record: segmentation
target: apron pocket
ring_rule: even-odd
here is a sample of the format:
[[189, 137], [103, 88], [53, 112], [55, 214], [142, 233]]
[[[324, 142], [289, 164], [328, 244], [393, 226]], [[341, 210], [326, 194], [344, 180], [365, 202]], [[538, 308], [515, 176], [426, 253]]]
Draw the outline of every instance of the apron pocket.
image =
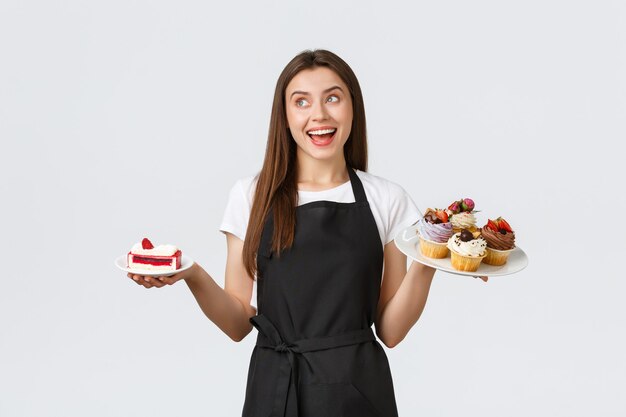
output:
[[333, 383], [331, 384], [316, 384], [302, 385], [300, 396], [302, 417], [380, 417], [380, 415], [367, 398], [351, 383]]

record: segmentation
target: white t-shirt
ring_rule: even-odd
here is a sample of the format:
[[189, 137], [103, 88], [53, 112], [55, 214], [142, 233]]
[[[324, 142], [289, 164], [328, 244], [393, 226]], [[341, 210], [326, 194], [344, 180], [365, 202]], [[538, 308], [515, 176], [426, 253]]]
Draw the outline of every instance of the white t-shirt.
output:
[[[399, 231], [417, 221], [420, 217], [418, 208], [410, 197], [402, 187], [395, 183], [367, 172], [355, 170], [361, 181], [375, 221], [377, 226], [381, 242], [383, 246], [392, 241]], [[256, 184], [257, 176], [251, 176], [238, 180], [231, 189], [223, 218], [220, 227], [220, 231], [231, 233], [240, 239], [244, 241], [248, 223]], [[341, 185], [324, 191], [298, 191], [298, 206], [319, 200], [347, 203], [355, 202], [355, 200], [350, 181]], [[251, 305], [256, 306], [256, 281]]]
[[[355, 170], [363, 185], [366, 196], [376, 223], [383, 246], [390, 242], [399, 231], [417, 221], [419, 217], [419, 211], [410, 196], [397, 184], [367, 172]], [[229, 232], [244, 241], [248, 224], [256, 183], [256, 176], [250, 176], [237, 181], [231, 189], [228, 201], [220, 227], [220, 232]], [[355, 200], [350, 181], [333, 188], [321, 191], [298, 191], [298, 206], [320, 200], [348, 203], [355, 202]]]

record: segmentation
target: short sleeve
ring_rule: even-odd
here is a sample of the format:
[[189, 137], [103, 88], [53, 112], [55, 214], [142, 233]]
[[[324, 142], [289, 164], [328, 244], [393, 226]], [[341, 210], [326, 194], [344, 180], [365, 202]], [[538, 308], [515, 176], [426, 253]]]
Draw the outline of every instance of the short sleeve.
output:
[[231, 189], [229, 195], [228, 200], [219, 230], [224, 233], [228, 232], [231, 233], [243, 241], [245, 238], [252, 204], [251, 187], [253, 182], [253, 178], [239, 179]]
[[400, 231], [414, 223], [420, 218], [420, 213], [415, 203], [406, 191], [400, 186], [392, 182], [388, 182], [389, 196], [388, 225], [384, 245], [393, 240]]

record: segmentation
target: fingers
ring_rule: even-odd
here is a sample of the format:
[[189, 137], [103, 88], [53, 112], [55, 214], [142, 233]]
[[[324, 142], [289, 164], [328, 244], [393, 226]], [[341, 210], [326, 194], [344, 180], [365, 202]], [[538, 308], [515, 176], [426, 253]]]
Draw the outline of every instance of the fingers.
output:
[[131, 275], [130, 273], [126, 275], [133, 280], [137, 284], [141, 286], [143, 286], [147, 288], [151, 288], [152, 286], [149, 282], [145, 281], [144, 276], [132, 274]]
[[158, 278], [161, 283], [165, 285], [171, 285], [177, 282], [176, 275], [171, 275], [173, 276], [163, 276]]
[[479, 278], [485, 282], [489, 281], [488, 280], [488, 277], [486, 276], [472, 276], [475, 278]]
[[137, 284], [145, 287], [146, 288], [150, 288], [155, 287], [160, 288], [166, 285], [171, 285], [164, 282], [162, 277], [155, 277], [145, 276], [128, 273], [127, 276], [137, 283]]
[[137, 275], [134, 275], [130, 273], [128, 273], [127, 276], [128, 277], [133, 280], [133, 281], [139, 285], [142, 285], [140, 279], [141, 277]]
[[152, 286], [148, 287], [148, 288], [155, 287], [160, 288], [167, 284], [164, 284], [164, 283], [160, 281], [159, 277], [151, 277], [145, 276], [144, 278], [145, 282]]

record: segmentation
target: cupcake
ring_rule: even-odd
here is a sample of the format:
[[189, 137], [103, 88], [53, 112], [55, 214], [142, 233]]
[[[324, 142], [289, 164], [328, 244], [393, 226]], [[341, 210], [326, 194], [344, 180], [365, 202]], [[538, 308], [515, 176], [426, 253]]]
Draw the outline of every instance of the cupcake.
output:
[[504, 265], [507, 261], [509, 255], [515, 247], [515, 234], [508, 222], [499, 216], [496, 220], [488, 220], [487, 224], [481, 228], [480, 233], [487, 243], [487, 254], [483, 261], [487, 264], [497, 266]]
[[460, 271], [475, 272], [479, 267], [482, 260], [486, 255], [487, 242], [481, 237], [479, 232], [472, 233], [470, 230], [465, 229], [460, 232], [453, 235], [448, 241], [447, 245], [451, 253], [451, 261], [452, 267]]
[[469, 198], [465, 198], [454, 202], [448, 207], [447, 211], [450, 217], [449, 220], [452, 225], [453, 231], [455, 233], [459, 233], [464, 229], [468, 230], [473, 233], [477, 231], [476, 222], [476, 218], [474, 214], [474, 210], [475, 204], [473, 200]]
[[449, 217], [445, 210], [432, 209], [428, 208], [423, 218], [418, 221], [417, 226], [417, 231], [419, 235], [420, 245], [420, 252], [425, 256], [431, 258], [443, 258], [447, 257], [448, 251], [447, 244], [448, 240], [452, 235], [452, 224], [448, 221]]

